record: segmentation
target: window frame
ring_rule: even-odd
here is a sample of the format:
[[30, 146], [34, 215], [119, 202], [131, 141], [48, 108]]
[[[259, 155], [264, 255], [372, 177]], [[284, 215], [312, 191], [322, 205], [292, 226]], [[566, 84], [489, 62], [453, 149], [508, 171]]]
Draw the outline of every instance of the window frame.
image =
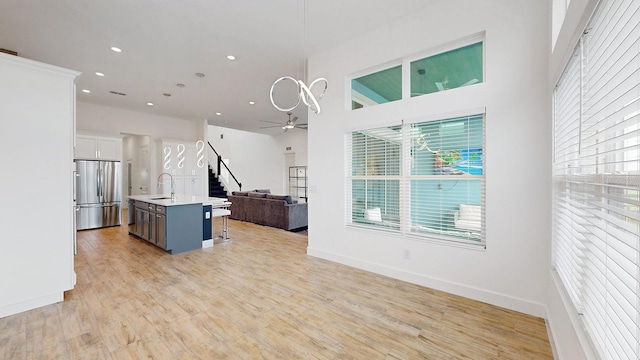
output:
[[[486, 32], [482, 31], [444, 43], [399, 59], [396, 59], [359, 71], [353, 73], [346, 78], [345, 85], [345, 110], [349, 111], [360, 110], [367, 108], [373, 108], [408, 100], [428, 97], [427, 95], [432, 95], [437, 93], [432, 93], [419, 96], [411, 97], [411, 63], [422, 59], [452, 51], [460, 48], [478, 43], [482, 43], [482, 75], [483, 81], [472, 85], [479, 85], [487, 82], [486, 61]], [[401, 82], [402, 94], [400, 99], [383, 103], [375, 104], [361, 108], [352, 109], [352, 104], [353, 100], [352, 93], [352, 81], [358, 78], [396, 67], [401, 65]], [[455, 90], [462, 87], [457, 87], [449, 90]]]
[[[432, 233], [423, 233], [412, 230], [411, 205], [413, 201], [410, 190], [412, 181], [425, 179], [425, 175], [412, 175], [410, 170], [411, 156], [411, 140], [410, 130], [413, 124], [447, 121], [463, 118], [481, 117], [482, 129], [482, 148], [484, 157], [486, 145], [486, 108], [479, 108], [441, 114], [434, 114], [403, 121], [398, 121], [373, 127], [349, 129], [345, 134], [345, 227], [356, 230], [382, 232], [416, 240], [472, 249], [486, 249], [486, 233], [485, 229], [486, 217], [486, 160], [483, 159], [483, 170], [481, 175], [428, 175], [429, 179], [447, 181], [451, 180], [480, 181], [481, 226], [480, 239], [476, 240], [454, 236]], [[399, 175], [383, 176], [353, 176], [352, 150], [350, 142], [353, 133], [386, 127], [393, 127], [401, 125], [401, 144], [400, 157], [401, 167]], [[378, 226], [354, 221], [353, 214], [353, 183], [355, 179], [388, 180], [399, 180], [399, 226], [396, 230], [383, 226]]]
[[[405, 66], [402, 59], [396, 59], [394, 60], [359, 71], [352, 74], [347, 79], [345, 83], [345, 108], [349, 111], [359, 110], [382, 105], [394, 103], [404, 100], [405, 79], [404, 72]], [[352, 108], [352, 104], [354, 100], [352, 92], [353, 90], [352, 82], [357, 79], [370, 75], [394, 68], [399, 66], [401, 69], [401, 98], [397, 100], [363, 106], [362, 108]]]
[[[403, 94], [402, 99], [422, 99], [428, 97], [427, 95], [411, 97], [411, 63], [422, 59], [445, 53], [460, 48], [477, 43], [482, 43], [482, 72], [483, 80], [480, 84], [487, 82], [486, 63], [486, 31], [477, 33], [450, 41], [413, 54], [404, 58], [403, 61]], [[429, 95], [438, 94], [436, 93], [430, 93]], [[454, 90], [459, 88], [449, 89]]]

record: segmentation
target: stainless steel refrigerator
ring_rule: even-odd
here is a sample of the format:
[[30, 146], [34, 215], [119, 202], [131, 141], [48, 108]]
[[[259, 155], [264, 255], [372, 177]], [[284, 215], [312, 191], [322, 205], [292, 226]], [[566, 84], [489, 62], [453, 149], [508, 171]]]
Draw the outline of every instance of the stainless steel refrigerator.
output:
[[121, 225], [121, 220], [120, 212], [121, 206], [121, 174], [122, 170], [120, 162], [114, 161], [84, 160], [76, 160], [76, 203], [77, 207], [76, 216], [76, 229], [81, 230]]

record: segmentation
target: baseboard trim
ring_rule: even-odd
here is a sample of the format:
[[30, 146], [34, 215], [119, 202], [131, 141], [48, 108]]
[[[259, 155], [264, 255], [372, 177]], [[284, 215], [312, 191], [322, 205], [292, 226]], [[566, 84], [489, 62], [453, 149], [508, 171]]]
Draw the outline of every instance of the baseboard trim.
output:
[[61, 293], [56, 293], [21, 302], [0, 307], [0, 318], [6, 317], [12, 315], [30, 310], [52, 304], [60, 302], [64, 300], [64, 292], [59, 292]]
[[214, 241], [213, 239], [209, 239], [207, 240], [203, 240], [202, 243], [202, 248], [206, 248], [213, 247], [214, 243]]
[[307, 247], [307, 253], [308, 255], [379, 274], [434, 289], [471, 299], [538, 317], [545, 318], [547, 314], [547, 310], [544, 304], [516, 297], [471, 286], [425, 275], [397, 268], [379, 264], [318, 249]]

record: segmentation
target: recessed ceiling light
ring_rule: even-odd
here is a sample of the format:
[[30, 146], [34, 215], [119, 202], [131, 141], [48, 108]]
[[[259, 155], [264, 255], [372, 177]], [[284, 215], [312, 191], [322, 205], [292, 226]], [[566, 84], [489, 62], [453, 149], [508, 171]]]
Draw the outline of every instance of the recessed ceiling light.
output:
[[151, 102], [150, 102], [145, 103], [149, 106], [152, 106], [155, 105]]
[[232, 55], [228, 55], [227, 58], [229, 60], [235, 60], [236, 58], [236, 57]]
[[85, 93], [90, 93], [91, 91], [87, 89], [82, 89], [82, 92]]
[[100, 72], [95, 72], [95, 75], [102, 77], [106, 75], [105, 74]]
[[119, 48], [117, 47], [111, 47], [110, 49], [115, 52], [119, 53], [123, 51]]
[[219, 112], [214, 113], [218, 116], [219, 116], [223, 115]]
[[254, 105], [256, 103], [253, 101], [249, 101], [250, 106], [251, 105]]
[[175, 85], [180, 88], [184, 88], [185, 86], [185, 84], [179, 83]]
[[170, 97], [172, 95], [169, 93], [164, 93], [162, 94], [166, 97]]

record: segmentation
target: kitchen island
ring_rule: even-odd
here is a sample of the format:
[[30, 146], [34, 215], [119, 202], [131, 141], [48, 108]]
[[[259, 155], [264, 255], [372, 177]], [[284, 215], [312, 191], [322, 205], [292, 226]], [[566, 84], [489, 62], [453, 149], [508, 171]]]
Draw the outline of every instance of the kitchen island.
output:
[[129, 233], [149, 242], [171, 253], [176, 254], [202, 248], [203, 240], [211, 237], [211, 208], [227, 208], [231, 204], [227, 199], [196, 196], [175, 195], [173, 199], [166, 195], [157, 194], [155, 195], [143, 195], [129, 196]]

